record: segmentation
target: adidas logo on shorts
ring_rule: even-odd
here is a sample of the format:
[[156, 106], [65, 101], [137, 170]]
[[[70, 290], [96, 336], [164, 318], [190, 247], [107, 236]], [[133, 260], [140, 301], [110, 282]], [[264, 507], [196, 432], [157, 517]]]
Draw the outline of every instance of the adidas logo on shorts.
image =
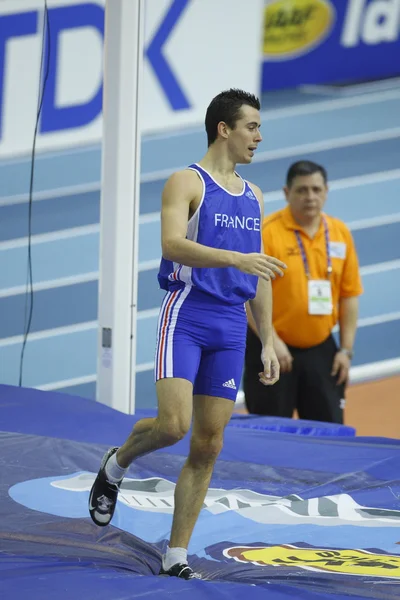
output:
[[234, 379], [231, 379], [223, 383], [223, 387], [226, 387], [237, 390], [236, 386], [235, 381]]

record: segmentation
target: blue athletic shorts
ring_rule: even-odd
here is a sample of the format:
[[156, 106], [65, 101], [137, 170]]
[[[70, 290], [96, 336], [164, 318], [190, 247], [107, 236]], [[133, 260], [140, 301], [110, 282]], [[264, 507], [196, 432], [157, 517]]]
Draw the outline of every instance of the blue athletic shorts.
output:
[[245, 352], [247, 323], [244, 304], [232, 306], [188, 286], [172, 292], [167, 292], [162, 304], [158, 321], [155, 363], [155, 380], [166, 378], [182, 378], [193, 382], [193, 394], [206, 395], [225, 398], [235, 401], [241, 380]]

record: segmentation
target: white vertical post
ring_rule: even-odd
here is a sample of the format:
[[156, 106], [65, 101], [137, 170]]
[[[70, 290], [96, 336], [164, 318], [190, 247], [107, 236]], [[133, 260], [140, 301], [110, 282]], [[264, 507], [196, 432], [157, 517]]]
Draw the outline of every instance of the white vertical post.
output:
[[134, 413], [135, 399], [136, 330], [138, 263], [138, 234], [140, 167], [140, 133], [139, 110], [143, 62], [144, 0], [106, 0], [105, 17], [105, 29], [102, 176], [100, 227], [100, 256], [98, 361], [97, 400], [125, 413]]

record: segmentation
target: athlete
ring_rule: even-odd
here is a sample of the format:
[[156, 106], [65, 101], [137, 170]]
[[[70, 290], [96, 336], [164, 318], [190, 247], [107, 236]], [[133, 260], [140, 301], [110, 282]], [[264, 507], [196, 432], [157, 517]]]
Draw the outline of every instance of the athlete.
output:
[[160, 574], [188, 579], [201, 577], [187, 565], [187, 547], [209, 486], [215, 462], [222, 448], [224, 430], [232, 414], [243, 367], [247, 324], [244, 304], [248, 301], [262, 342], [263, 371], [258, 375], [263, 385], [271, 385], [279, 379], [279, 364], [273, 347], [271, 278], [283, 275], [284, 263], [263, 253], [260, 229], [263, 218], [263, 195], [258, 187], [242, 179], [235, 171], [236, 163], [249, 164], [262, 138], [260, 132], [260, 103], [256, 97], [241, 90], [232, 89], [215, 96], [207, 110], [205, 122], [209, 148], [202, 161], [172, 175], [166, 183], [162, 195], [162, 258], [158, 277], [161, 288], [166, 290], [159, 317], [155, 365], [155, 374], [158, 409], [158, 417], [139, 420], [121, 448], [112, 448], [105, 455], [90, 494], [89, 505], [90, 516], [98, 526], [108, 525], [112, 519], [121, 482], [133, 460], [156, 450], [175, 444], [185, 436], [193, 422], [189, 454], [176, 484], [173, 522], [168, 548], [162, 559]]

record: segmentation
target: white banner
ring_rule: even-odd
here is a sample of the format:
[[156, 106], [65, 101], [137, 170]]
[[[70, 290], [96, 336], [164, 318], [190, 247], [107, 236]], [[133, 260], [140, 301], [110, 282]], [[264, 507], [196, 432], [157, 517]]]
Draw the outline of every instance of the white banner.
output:
[[[212, 97], [222, 90], [231, 87], [239, 87], [259, 94], [261, 64], [263, 0], [146, 0], [142, 133], [153, 133], [176, 127], [199, 125], [203, 123], [205, 110]], [[102, 74], [105, 0], [49, 0], [50, 44], [47, 38], [43, 72], [48, 74], [37, 143], [37, 150], [48, 150], [100, 142], [102, 129]], [[0, 158], [30, 152], [36, 119], [43, 24], [43, 0], [1, 0], [0, 6]]]

